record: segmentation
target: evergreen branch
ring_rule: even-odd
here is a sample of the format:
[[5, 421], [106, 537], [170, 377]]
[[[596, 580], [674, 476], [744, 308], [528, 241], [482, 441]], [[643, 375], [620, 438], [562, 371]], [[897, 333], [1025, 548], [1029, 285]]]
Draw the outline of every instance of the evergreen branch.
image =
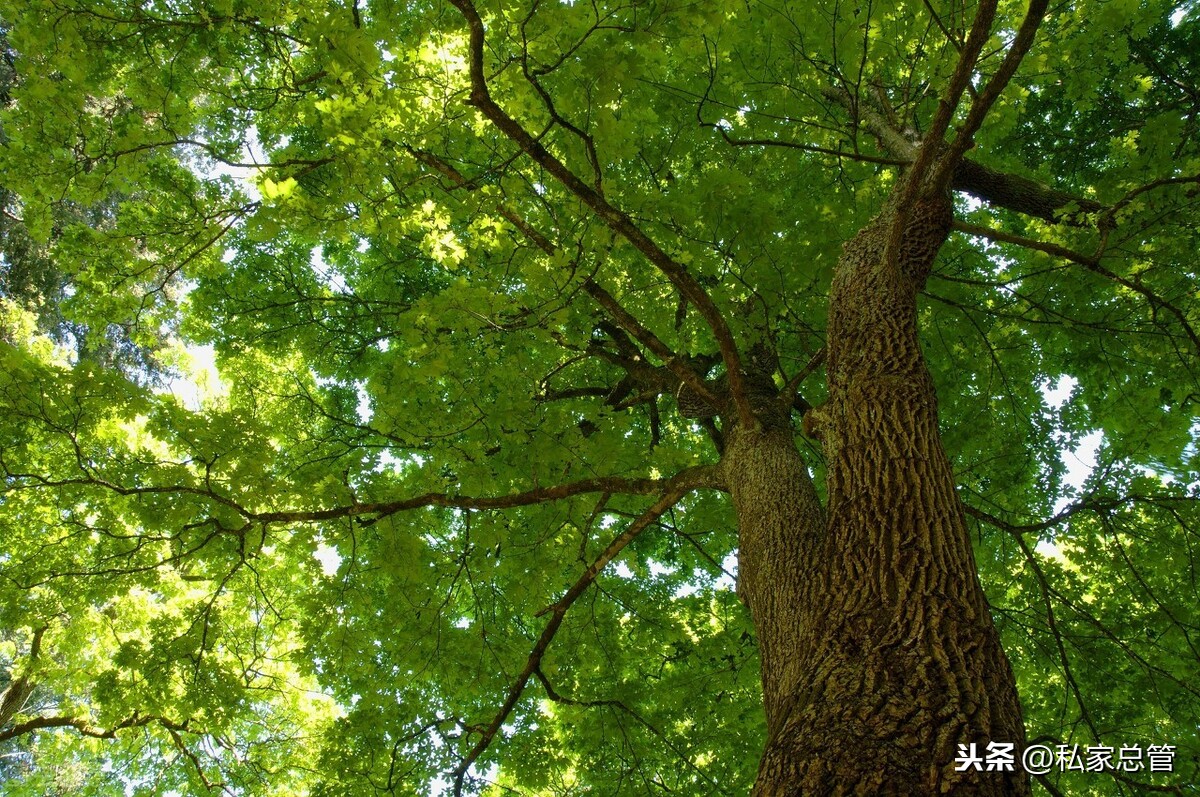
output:
[[524, 667], [511, 686], [499, 711], [481, 732], [481, 738], [453, 772], [455, 797], [460, 797], [467, 771], [489, 747], [501, 727], [515, 707], [531, 677], [538, 671], [547, 649], [557, 633], [569, 608], [594, 582], [601, 571], [635, 538], [681, 500], [689, 490], [674, 484], [656, 502], [611, 542], [557, 602], [539, 612], [538, 616], [549, 613], [550, 618], [530, 653]]

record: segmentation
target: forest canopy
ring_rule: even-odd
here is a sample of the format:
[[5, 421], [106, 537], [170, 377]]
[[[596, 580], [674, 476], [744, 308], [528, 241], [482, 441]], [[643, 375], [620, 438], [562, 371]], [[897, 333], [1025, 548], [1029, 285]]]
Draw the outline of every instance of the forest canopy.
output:
[[[1200, 8], [1188, 0], [758, 2], [754, 0], [451, 0], [447, 2], [228, 0], [0, 0], [0, 789], [7, 795], [754, 794], [1188, 794], [1200, 783], [1200, 69]], [[959, 745], [994, 742], [1064, 749], [1170, 749], [1170, 766], [1053, 766], [1025, 777], [955, 771]]]

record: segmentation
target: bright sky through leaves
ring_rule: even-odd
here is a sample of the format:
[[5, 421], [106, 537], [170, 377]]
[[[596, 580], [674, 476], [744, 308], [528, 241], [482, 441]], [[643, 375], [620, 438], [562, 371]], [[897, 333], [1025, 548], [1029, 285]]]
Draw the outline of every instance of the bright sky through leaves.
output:
[[[865, 695], [888, 674], [867, 668], [893, 630], [899, 645], [895, 672], [935, 671], [941, 660], [933, 626], [889, 627], [890, 598], [912, 583], [917, 619], [971, 616], [996, 634], [1013, 671], [1026, 737], [1071, 745], [1175, 745], [1175, 773], [1053, 773], [1033, 781], [1034, 794], [1120, 795], [1195, 788], [1200, 750], [1198, 563], [1200, 498], [1200, 24], [1194, 2], [1087, 0], [1061, 7], [1022, 2], [512, 2], [0, 0], [0, 790], [6, 794], [375, 796], [382, 794], [749, 794], [779, 706], [763, 687], [803, 658], [763, 644], [771, 628], [884, 628], [857, 653]], [[850, 361], [889, 349], [830, 308], [863, 280], [850, 261], [881, 239], [880, 274], [909, 261], [918, 209], [887, 204], [944, 167], [954, 220], [925, 276], [904, 275], [914, 306], [873, 318], [879, 330], [901, 318], [936, 395], [926, 478], [906, 483], [886, 468], [915, 467], [914, 448], [845, 473]], [[815, 567], [812, 583], [835, 583], [840, 568], [863, 571], [862, 589], [782, 607], [776, 624], [748, 611], [750, 572], [786, 575]], [[826, 509], [749, 512], [735, 454], [752, 429], [788, 442], [763, 484]], [[890, 445], [885, 420], [909, 393], [851, 405], [878, 424], [857, 450]], [[928, 490], [947, 500], [891, 537], [886, 512]], [[830, 553], [793, 544], [810, 529], [861, 542]], [[796, 532], [774, 557], [753, 546], [774, 520]], [[876, 537], [853, 537], [847, 518], [860, 510], [883, 519]], [[966, 675], [954, 718], [980, 710]], [[972, 563], [945, 577], [956, 543]], [[895, 229], [855, 237], [891, 212]], [[870, 721], [921, 708], [888, 703]], [[854, 333], [866, 336], [858, 351], [833, 351]], [[956, 535], [920, 535], [949, 517]]]

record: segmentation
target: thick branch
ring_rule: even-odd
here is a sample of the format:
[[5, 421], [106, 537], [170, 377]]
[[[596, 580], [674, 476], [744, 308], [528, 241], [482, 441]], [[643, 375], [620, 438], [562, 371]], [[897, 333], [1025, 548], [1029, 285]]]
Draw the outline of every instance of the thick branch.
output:
[[[34, 631], [29, 654], [19, 675], [13, 677], [8, 686], [0, 696], [0, 728], [10, 722], [14, 716], [22, 710], [36, 684], [33, 678], [33, 671], [40, 656], [42, 640], [48, 627], [42, 626]], [[0, 742], [5, 736], [0, 732]]]
[[87, 718], [64, 716], [42, 716], [13, 726], [0, 732], [0, 743], [38, 730], [58, 728], [73, 728], [82, 735], [100, 739], [114, 739], [118, 731], [133, 727], [140, 727], [148, 724], [155, 723], [178, 730], [186, 727], [155, 716], [140, 716], [136, 714], [106, 729], [95, 727]]
[[[953, 190], [967, 193], [989, 204], [1052, 222], [1064, 222], [1077, 226], [1090, 226], [1085, 216], [1105, 210], [1100, 203], [1049, 187], [1024, 177], [1001, 172], [964, 157], [955, 165], [949, 184]], [[856, 101], [846, 91], [828, 86], [823, 92], [825, 96], [843, 106], [865, 125], [883, 149], [902, 165], [911, 164], [916, 158], [918, 146], [868, 104]], [[1068, 205], [1076, 208], [1069, 214], [1061, 213]]]
[[469, 49], [470, 101], [497, 129], [592, 210], [608, 227], [625, 239], [647, 258], [698, 310], [713, 332], [728, 373], [730, 390], [741, 423], [749, 427], [755, 423], [740, 364], [740, 357], [730, 328], [710, 296], [682, 264], [676, 261], [638, 227], [628, 215], [614, 206], [601, 194], [582, 180], [494, 101], [488, 87], [484, 70], [485, 29], [478, 12], [470, 0], [450, 0], [467, 20], [470, 36]]
[[[968, 193], [989, 204], [1055, 223], [1063, 222], [1075, 226], [1091, 226], [1085, 216], [1103, 211], [1104, 206], [1097, 202], [1046, 186], [1024, 177], [1001, 172], [964, 157], [955, 167], [950, 183], [954, 190]], [[1062, 213], [1069, 206], [1073, 208], [1069, 213]]]
[[940, 159], [935, 184], [947, 183], [965, 152], [974, 146], [974, 134], [978, 131], [991, 108], [1008, 84], [1026, 54], [1032, 45], [1048, 6], [1048, 0], [1031, 0], [1027, 13], [999, 68], [972, 103], [969, 111], [948, 151]]

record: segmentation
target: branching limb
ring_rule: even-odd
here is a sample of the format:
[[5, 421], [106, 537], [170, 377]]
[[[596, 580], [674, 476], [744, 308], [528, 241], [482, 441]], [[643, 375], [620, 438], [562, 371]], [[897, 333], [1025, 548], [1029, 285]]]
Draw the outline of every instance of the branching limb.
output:
[[199, 758], [187, 745], [182, 737], [180, 728], [169, 725], [164, 725], [175, 747], [182, 755], [188, 759], [205, 789], [209, 792], [219, 789], [233, 797], [237, 794], [224, 783], [210, 781]]
[[938, 186], [947, 185], [964, 153], [974, 146], [974, 135], [980, 128], [989, 111], [1006, 87], [1033, 43], [1035, 35], [1045, 15], [1049, 0], [1031, 0], [1025, 17], [1002, 62], [983, 90], [972, 103], [966, 118], [959, 128], [954, 140], [945, 154], [940, 157], [933, 183]]
[[[603, 172], [593, 136], [583, 130], [560, 114], [550, 94], [544, 87], [538, 78], [540, 74], [547, 74], [556, 67], [544, 67], [530, 71], [529, 42], [526, 29], [536, 12], [538, 4], [536, 1], [520, 27], [522, 42], [522, 55], [520, 59], [523, 74], [526, 80], [535, 90], [552, 122], [573, 134], [583, 143], [588, 160], [593, 172], [593, 189], [599, 194], [603, 194]], [[599, 27], [599, 21], [567, 51], [572, 52], [582, 45]]]
[[[1088, 215], [1098, 213], [1106, 209], [1100, 203], [1053, 188], [1021, 176], [1001, 172], [964, 157], [956, 164], [950, 177], [950, 189], [969, 194], [992, 205], [1055, 223], [1065, 223], [1075, 226], [1091, 226]], [[844, 107], [859, 120], [874, 137], [882, 149], [904, 166], [916, 160], [918, 145], [892, 124], [868, 103], [855, 100], [851, 95], [836, 87], [826, 87], [823, 91], [824, 96]], [[1064, 215], [1063, 209], [1069, 207], [1077, 209]]]
[[644, 255], [698, 310], [714, 334], [729, 376], [730, 393], [740, 421], [744, 426], [754, 426], [755, 420], [741, 368], [739, 352], [727, 322], [707, 292], [682, 264], [672, 258], [622, 211], [586, 183], [495, 102], [488, 87], [484, 67], [485, 31], [482, 19], [471, 0], [450, 0], [467, 21], [469, 32], [469, 70], [471, 87], [469, 103], [479, 109], [498, 131], [517, 144], [520, 149], [586, 205], [611, 229]]
[[569, 608], [592, 584], [604, 567], [616, 557], [629, 543], [670, 509], [690, 491], [691, 487], [677, 483], [668, 487], [659, 499], [610, 543], [559, 600], [538, 614], [549, 614], [550, 618], [530, 653], [524, 667], [512, 684], [500, 709], [489, 724], [481, 731], [481, 737], [453, 773], [455, 797], [461, 796], [465, 777], [469, 769], [489, 747], [499, 730], [515, 707], [531, 677], [538, 671], [545, 653], [558, 631]]
[[[594, 277], [590, 277], [583, 283], [583, 288], [619, 326], [631, 335], [656, 356], [673, 372], [678, 379], [707, 401], [716, 405], [716, 399], [696, 371], [653, 332], [639, 321], [630, 313], [606, 290], [595, 281]], [[552, 256], [559, 252], [558, 246], [508, 206], [500, 205], [497, 211], [543, 252]], [[431, 153], [409, 149], [410, 153], [421, 162], [434, 169], [447, 178], [455, 185], [470, 190], [476, 189], [478, 185], [468, 179], [452, 166]]]
[[1135, 199], [1143, 193], [1166, 186], [1175, 185], [1200, 184], [1200, 174], [1196, 175], [1161, 178], [1131, 190], [1103, 214], [1100, 225], [1101, 229], [1105, 229], [1116, 226], [1115, 221], [1116, 214], [1125, 208]]
[[1174, 316], [1199, 354], [1200, 352], [1200, 335], [1191, 324], [1183, 310], [1137, 280], [1128, 279], [1103, 266], [1100, 261], [1104, 248], [1103, 240], [1094, 255], [1086, 255], [1056, 244], [1034, 240], [979, 225], [955, 221], [953, 227], [958, 231], [1000, 242], [1009, 243], [1060, 257], [1083, 266], [1088, 270], [1143, 296], [1154, 309], [1162, 309]]
[[[899, 212], [893, 226], [891, 239], [896, 239], [905, 226], [904, 209], [911, 206], [926, 180], [928, 171], [942, 153], [944, 139], [955, 110], [975, 68], [980, 54], [989, 36], [997, 5], [997, 0], [980, 0], [972, 26], [959, 52], [959, 57], [922, 144], [917, 150], [914, 159], [898, 196]], [[898, 240], [892, 240], [887, 248], [891, 251], [895, 251]]]
[[94, 725], [86, 718], [67, 716], [49, 716], [37, 717], [0, 731], [0, 743], [38, 730], [62, 728], [73, 728], [84, 736], [100, 739], [114, 739], [118, 732], [125, 729], [153, 724], [158, 724], [168, 729], [186, 730], [186, 723], [176, 723], [158, 716], [148, 715], [140, 715], [135, 712], [132, 716], [115, 724], [108, 728], [101, 728]]
[[717, 407], [718, 400], [692, 368], [660, 339], [620, 305], [615, 298], [593, 280], [588, 280], [583, 289], [619, 324], [658, 357], [685, 384], [705, 400]]
[[778, 396], [776, 400], [785, 406], [791, 405], [796, 397], [800, 386], [806, 378], [816, 371], [826, 360], [826, 347], [822, 346], [810, 359], [806, 365], [790, 379]]

